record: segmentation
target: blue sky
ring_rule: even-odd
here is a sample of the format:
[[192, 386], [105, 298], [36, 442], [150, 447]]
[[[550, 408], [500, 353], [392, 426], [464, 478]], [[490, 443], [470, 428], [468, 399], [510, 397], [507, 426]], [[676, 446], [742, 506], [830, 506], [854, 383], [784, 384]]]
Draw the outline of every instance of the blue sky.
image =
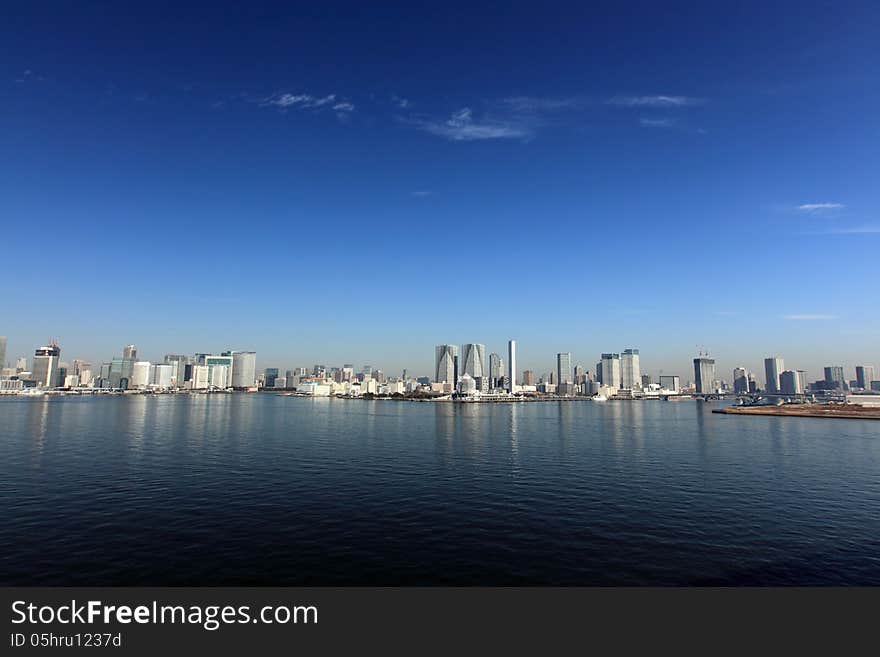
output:
[[130, 341], [147, 357], [229, 348], [256, 348], [261, 367], [351, 362], [427, 374], [436, 343], [478, 341], [501, 353], [509, 336], [519, 339], [521, 367], [550, 370], [556, 351], [572, 351], [574, 361], [591, 367], [600, 352], [640, 346], [645, 370], [690, 375], [690, 360], [701, 345], [717, 357], [723, 374], [738, 363], [757, 369], [763, 356], [778, 353], [817, 379], [822, 364], [880, 363], [880, 312], [877, 301], [880, 112], [880, 5], [869, 3], [620, 3], [463, 4], [366, 6], [329, 2], [314, 6], [214, 4], [25, 3], [9, 11], [0, 27], [0, 216], [7, 273], [0, 332], [9, 336], [9, 360], [52, 336], [59, 337], [65, 357], [107, 360]]

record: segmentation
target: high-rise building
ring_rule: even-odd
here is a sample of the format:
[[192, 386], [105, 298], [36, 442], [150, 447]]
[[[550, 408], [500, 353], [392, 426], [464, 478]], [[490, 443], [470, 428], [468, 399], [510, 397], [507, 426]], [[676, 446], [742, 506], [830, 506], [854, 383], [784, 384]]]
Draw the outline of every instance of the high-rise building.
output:
[[242, 351], [230, 350], [222, 353], [223, 355], [232, 357], [231, 380], [231, 387], [238, 389], [247, 389], [256, 386], [256, 353], [253, 351]]
[[454, 384], [456, 375], [455, 362], [458, 356], [458, 345], [439, 345], [435, 347], [435, 372], [434, 381], [438, 383], [449, 383]]
[[738, 394], [749, 394], [749, 373], [745, 368], [739, 367], [734, 369], [733, 373], [734, 383], [734, 392]]
[[173, 372], [174, 368], [173, 364], [164, 363], [155, 365], [153, 383], [160, 388], [170, 388], [173, 384]]
[[275, 387], [275, 382], [278, 377], [279, 373], [278, 368], [266, 368], [264, 371], [264, 388], [271, 388]]
[[60, 385], [59, 379], [60, 349], [57, 344], [52, 343], [36, 349], [31, 374], [32, 379], [41, 387], [53, 388]]
[[712, 393], [716, 392], [715, 387], [716, 377], [715, 364], [715, 360], [707, 357], [699, 357], [693, 359], [696, 389], [696, 393]]
[[780, 391], [782, 394], [793, 395], [803, 394], [804, 390], [803, 381], [798, 371], [785, 370], [780, 375]]
[[151, 381], [150, 375], [151, 367], [151, 363], [148, 361], [136, 361], [133, 363], [132, 374], [129, 383], [129, 387], [134, 389], [147, 387]]
[[185, 382], [186, 365], [188, 360], [187, 356], [172, 354], [166, 354], [163, 359], [164, 363], [171, 366], [171, 375], [172, 381], [171, 385], [175, 386], [182, 387]]
[[516, 390], [516, 381], [515, 377], [516, 369], [516, 344], [515, 340], [509, 340], [508, 345], [508, 365], [509, 391], [513, 394]]
[[620, 360], [620, 355], [617, 353], [605, 353], [601, 355], [601, 361], [602, 385], [617, 389], [622, 387]]
[[489, 383], [491, 389], [495, 389], [503, 379], [504, 375], [504, 369], [503, 360], [498, 353], [493, 352], [489, 356]]
[[855, 370], [856, 372], [856, 379], [858, 387], [864, 390], [870, 390], [872, 381], [874, 380], [874, 366], [856, 366]]
[[134, 345], [126, 345], [123, 349], [123, 358], [134, 360], [138, 359], [137, 358], [137, 347]]
[[830, 366], [824, 368], [824, 379], [828, 388], [834, 390], [842, 390], [846, 389], [846, 385], [844, 377], [844, 370], [842, 366]]
[[770, 357], [764, 359], [766, 388], [766, 392], [771, 393], [779, 393], [781, 389], [780, 377], [781, 373], [784, 369], [784, 360], [780, 357]]
[[5, 368], [6, 366], [7, 336], [0, 336], [0, 369]]
[[638, 349], [627, 348], [623, 352], [620, 357], [621, 387], [624, 389], [632, 389], [640, 387], [640, 379], [641, 375], [640, 366], [640, 357]]
[[525, 370], [522, 375], [522, 384], [528, 386], [533, 386], [536, 384], [535, 377], [535, 372], [532, 370]]
[[557, 354], [557, 371], [556, 384], [570, 384], [573, 382], [572, 375], [571, 352], [562, 352]]
[[[211, 387], [224, 388], [232, 387], [232, 381], [234, 373], [234, 357], [230, 355], [222, 355], [218, 356], [212, 355], [201, 355], [196, 364], [204, 365], [209, 368], [208, 378]], [[225, 379], [221, 379], [218, 374], [214, 373], [214, 368], [223, 368], [222, 372]]]
[[474, 378], [482, 378], [485, 374], [485, 345], [474, 343], [466, 343], [461, 347], [460, 368], [459, 375], [467, 374]]

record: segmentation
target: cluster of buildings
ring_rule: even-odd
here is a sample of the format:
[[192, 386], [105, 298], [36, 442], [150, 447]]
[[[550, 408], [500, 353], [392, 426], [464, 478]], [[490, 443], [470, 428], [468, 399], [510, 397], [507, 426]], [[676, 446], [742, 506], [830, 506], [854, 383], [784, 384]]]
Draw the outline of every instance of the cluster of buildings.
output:
[[54, 340], [36, 349], [32, 360], [20, 356], [13, 367], [6, 362], [6, 337], [0, 337], [0, 394], [47, 390], [168, 392], [173, 391], [250, 391], [269, 389], [311, 396], [413, 396], [448, 397], [488, 401], [516, 396], [538, 396], [634, 399], [689, 395], [758, 394], [778, 396], [847, 392], [880, 392], [880, 385], [872, 366], [856, 366], [855, 379], [846, 381], [843, 366], [825, 366], [823, 378], [809, 383], [805, 371], [785, 368], [783, 358], [775, 356], [764, 359], [764, 387], [746, 367], [734, 368], [732, 385], [717, 377], [715, 360], [704, 353], [693, 359], [694, 380], [683, 385], [680, 376], [661, 373], [657, 379], [642, 371], [639, 348], [627, 348], [620, 352], [602, 353], [592, 370], [575, 364], [569, 351], [556, 354], [555, 367], [539, 375], [528, 369], [517, 374], [517, 341], [509, 340], [505, 351], [488, 353], [484, 343], [440, 344], [434, 348], [433, 377], [411, 377], [404, 369], [400, 376], [388, 376], [381, 370], [365, 364], [358, 372], [351, 363], [338, 368], [321, 365], [283, 370], [269, 368], [257, 373], [255, 351], [228, 350], [219, 354], [197, 353], [192, 355], [166, 354], [159, 363], [140, 359], [136, 345], [126, 345], [119, 356], [95, 366], [83, 360], [61, 361], [61, 348]]

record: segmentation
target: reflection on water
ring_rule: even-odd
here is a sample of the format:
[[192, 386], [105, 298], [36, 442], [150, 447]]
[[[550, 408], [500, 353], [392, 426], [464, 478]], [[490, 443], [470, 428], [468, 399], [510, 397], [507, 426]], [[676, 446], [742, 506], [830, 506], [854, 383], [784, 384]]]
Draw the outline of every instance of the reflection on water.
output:
[[687, 584], [812, 584], [880, 583], [880, 425], [866, 421], [712, 415], [713, 404], [690, 402], [585, 402], [468, 404], [290, 398], [266, 394], [0, 399], [0, 483], [5, 521], [0, 524], [0, 584]]

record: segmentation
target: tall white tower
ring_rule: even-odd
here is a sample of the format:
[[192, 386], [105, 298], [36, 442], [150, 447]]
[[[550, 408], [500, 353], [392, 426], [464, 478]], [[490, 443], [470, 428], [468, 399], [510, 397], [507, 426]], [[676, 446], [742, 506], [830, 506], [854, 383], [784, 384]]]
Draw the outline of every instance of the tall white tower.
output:
[[516, 380], [516, 340], [509, 340], [508, 345], [508, 372], [510, 388], [510, 392], [513, 393], [517, 391]]

